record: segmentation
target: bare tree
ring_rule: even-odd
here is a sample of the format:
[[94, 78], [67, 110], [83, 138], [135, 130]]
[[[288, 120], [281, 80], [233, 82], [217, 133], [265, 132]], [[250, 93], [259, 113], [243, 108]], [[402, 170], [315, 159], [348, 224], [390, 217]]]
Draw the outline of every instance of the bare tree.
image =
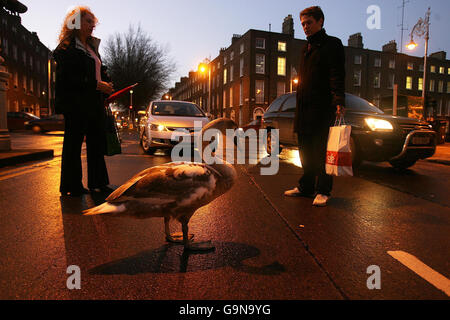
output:
[[[126, 34], [117, 33], [110, 37], [106, 44], [104, 60], [105, 64], [108, 68], [108, 72], [114, 84], [115, 89], [120, 89], [139, 82], [139, 86], [135, 88], [133, 95], [133, 105], [138, 108], [146, 106], [150, 101], [162, 95], [162, 94], [168, 86], [171, 76], [175, 70], [175, 64], [173, 63], [166, 50], [152, 40], [150, 36], [138, 25], [136, 30], [131, 24]], [[129, 104], [129, 97], [125, 96], [119, 102], [126, 106]]]

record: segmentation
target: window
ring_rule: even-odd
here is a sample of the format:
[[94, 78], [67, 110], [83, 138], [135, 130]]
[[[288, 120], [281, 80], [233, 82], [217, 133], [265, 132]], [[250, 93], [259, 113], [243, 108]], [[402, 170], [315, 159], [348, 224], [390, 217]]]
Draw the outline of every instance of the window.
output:
[[226, 84], [227, 82], [227, 70], [228, 69], [224, 68], [223, 75], [223, 84]]
[[355, 70], [354, 73], [354, 86], [361, 86], [361, 70]]
[[423, 90], [423, 78], [419, 78], [418, 81], [418, 90], [421, 91]]
[[286, 42], [279, 41], [278, 44], [278, 51], [285, 52], [287, 51], [286, 44]]
[[242, 56], [240, 59], [240, 77], [244, 76], [244, 59]]
[[435, 88], [435, 81], [436, 80], [432, 79], [430, 81], [429, 91], [432, 92], [434, 92]]
[[444, 83], [441, 79], [438, 83], [438, 91], [439, 93], [443, 93], [443, 88], [444, 86], [443, 85]]
[[379, 107], [380, 103], [380, 95], [375, 95], [373, 100], [373, 104], [378, 107]]
[[391, 69], [395, 69], [395, 60], [389, 60], [389, 68]]
[[14, 86], [17, 88], [19, 86], [18, 81], [18, 74], [16, 71], [14, 74]]
[[27, 88], [27, 78], [25, 74], [23, 77], [23, 88], [26, 92]]
[[240, 46], [240, 54], [244, 53], [245, 46], [244, 43], [241, 43]]
[[[447, 82], [447, 92], [449, 95], [450, 91], [450, 82]], [[449, 101], [450, 103], [450, 100], [448, 100]]]
[[362, 59], [361, 55], [355, 55], [354, 58], [354, 64], [360, 64], [362, 63]]
[[223, 60], [224, 62], [223, 61], [224, 67], [227, 63], [227, 56], [224, 56]]
[[411, 90], [412, 90], [412, 81], [413, 81], [412, 77], [408, 76], [406, 78], [406, 89]]
[[374, 66], [377, 67], [381, 67], [381, 58], [377, 57], [376, 57], [374, 61]]
[[282, 57], [278, 57], [278, 63], [277, 74], [281, 76], [285, 76], [286, 74], [286, 58]]
[[435, 73], [436, 71], [436, 67], [433, 65], [431, 65], [430, 70], [431, 73]]
[[421, 64], [419, 66], [419, 71], [423, 72], [424, 70], [424, 66], [425, 65]]
[[284, 81], [280, 81], [278, 82], [277, 83], [277, 97], [281, 96], [281, 95], [285, 94], [285, 85], [286, 85]]
[[2, 43], [3, 47], [3, 49], [6, 55], [10, 54], [9, 53], [8, 46], [8, 39], [3, 39]]
[[256, 38], [256, 48], [263, 49], [265, 49], [265, 39], [263, 38]]
[[23, 52], [22, 54], [23, 60], [23, 64], [25, 67], [27, 63], [25, 62], [27, 61], [26, 52]]
[[265, 55], [263, 54], [256, 54], [256, 68], [255, 72], [260, 74], [264, 74], [265, 72]]
[[230, 66], [230, 70], [229, 81], [231, 82], [233, 81], [234, 69], [234, 65], [232, 65]]
[[407, 65], [407, 70], [413, 70], [414, 68], [414, 64], [412, 62], [408, 62]]
[[256, 80], [255, 83], [255, 93], [256, 103], [259, 104], [263, 104], [264, 102], [264, 80]]
[[230, 90], [230, 97], [229, 106], [232, 107], [233, 107], [233, 87], [230, 87], [229, 92]]
[[18, 60], [17, 46], [15, 45], [13, 45], [13, 56], [15, 60]]
[[380, 88], [380, 80], [381, 74], [378, 72], [374, 74], [374, 88]]
[[439, 69], [439, 73], [442, 74], [446, 73], [445, 72], [445, 68], [444, 67], [440, 67]]
[[223, 91], [223, 108], [226, 108], [227, 107], [226, 100], [227, 97], [226, 92], [228, 91], [224, 90]]
[[446, 69], [448, 70], [447, 73], [449, 76], [450, 74], [450, 68]]
[[395, 80], [395, 74], [390, 74], [389, 76], [388, 89], [392, 89], [394, 88]]
[[241, 80], [239, 88], [239, 105], [241, 105], [242, 107], [243, 103], [243, 85]]
[[233, 50], [230, 54], [230, 60], [231, 62], [234, 58], [234, 52]]

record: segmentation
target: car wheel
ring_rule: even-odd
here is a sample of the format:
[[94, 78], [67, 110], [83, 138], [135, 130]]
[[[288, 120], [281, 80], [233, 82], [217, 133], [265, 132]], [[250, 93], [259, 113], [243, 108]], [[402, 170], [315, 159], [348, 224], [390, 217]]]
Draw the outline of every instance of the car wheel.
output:
[[393, 168], [400, 170], [404, 170], [414, 165], [417, 161], [416, 159], [412, 160], [395, 160], [389, 161], [389, 162]]
[[41, 127], [39, 125], [35, 125], [32, 127], [32, 131], [37, 134], [37, 133], [41, 133], [42, 131]]
[[150, 142], [148, 138], [147, 134], [144, 130], [144, 132], [141, 138], [141, 145], [144, 151], [145, 152], [151, 155], [155, 154], [156, 148], [150, 147]]
[[357, 145], [353, 137], [351, 137], [350, 144], [351, 151], [352, 157], [352, 165], [354, 169], [356, 169], [361, 165], [362, 161], [360, 153]]
[[272, 155], [272, 153], [277, 152], [279, 154], [281, 153], [282, 149], [279, 145], [278, 150], [272, 150], [272, 131], [270, 130], [267, 131], [266, 144], [266, 150], [269, 155]]

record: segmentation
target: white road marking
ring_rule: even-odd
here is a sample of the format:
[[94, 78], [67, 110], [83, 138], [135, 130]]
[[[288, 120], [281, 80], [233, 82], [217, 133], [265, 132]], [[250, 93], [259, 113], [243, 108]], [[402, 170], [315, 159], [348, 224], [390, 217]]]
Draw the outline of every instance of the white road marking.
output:
[[443, 292], [448, 296], [450, 296], [450, 280], [428, 266], [422, 262], [414, 256], [406, 252], [402, 251], [388, 251], [387, 253], [421, 277]]

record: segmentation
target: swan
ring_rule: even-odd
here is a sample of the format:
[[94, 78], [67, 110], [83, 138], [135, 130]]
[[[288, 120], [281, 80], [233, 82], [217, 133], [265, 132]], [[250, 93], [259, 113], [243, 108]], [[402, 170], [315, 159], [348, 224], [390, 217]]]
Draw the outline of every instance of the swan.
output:
[[[210, 250], [215, 248], [210, 241], [194, 242], [193, 235], [188, 233], [188, 224], [191, 218], [198, 209], [208, 204], [231, 189], [235, 182], [237, 176], [235, 168], [223, 159], [218, 163], [208, 164], [201, 162], [173, 162], [146, 169], [137, 174], [118, 188], [106, 198], [104, 203], [96, 207], [83, 211], [85, 216], [105, 214], [122, 217], [126, 216], [141, 219], [160, 217], [164, 218], [166, 241], [176, 243], [182, 243], [185, 249], [194, 251], [201, 250]], [[224, 138], [226, 129], [234, 129], [238, 128], [234, 121], [224, 118], [219, 118], [207, 124], [202, 130], [202, 134], [209, 129], [215, 129], [220, 131]], [[170, 222], [173, 219], [181, 223], [182, 233], [170, 233]], [[200, 153], [202, 157], [206, 143], [202, 141]]]

